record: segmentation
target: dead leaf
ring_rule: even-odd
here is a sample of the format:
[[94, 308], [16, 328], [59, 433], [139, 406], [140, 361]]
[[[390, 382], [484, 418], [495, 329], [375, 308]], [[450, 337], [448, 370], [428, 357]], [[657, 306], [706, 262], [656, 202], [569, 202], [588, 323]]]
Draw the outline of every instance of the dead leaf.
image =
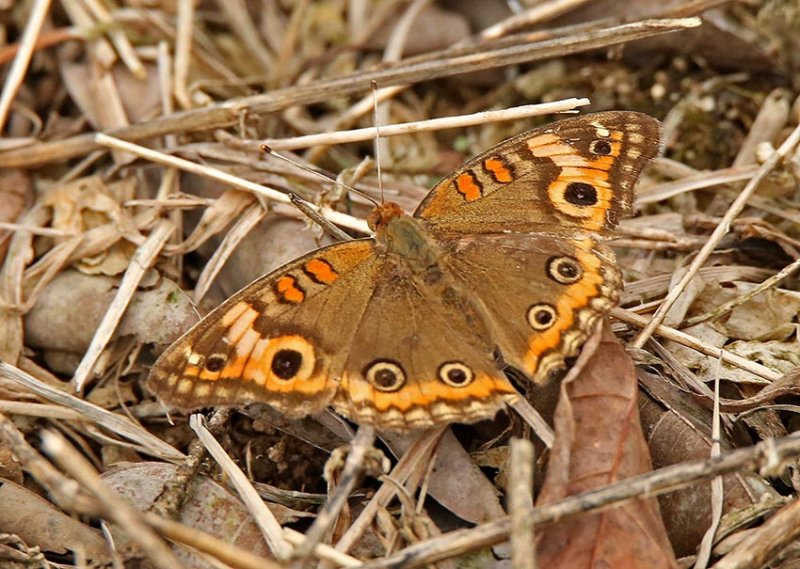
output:
[[[563, 383], [561, 397], [555, 415], [556, 438], [542, 489], [536, 504], [547, 504], [651, 470], [647, 446], [639, 423], [637, 378], [633, 362], [605, 322], [599, 346], [573, 381]], [[629, 501], [618, 507], [599, 513], [582, 515], [541, 529], [537, 534], [539, 565], [550, 568], [629, 567], [677, 567], [655, 499]]]
[[[640, 398], [639, 410], [647, 433], [647, 439], [654, 467], [658, 468], [690, 460], [709, 458], [711, 450], [711, 411], [699, 405], [697, 399], [682, 391], [664, 378], [638, 370], [639, 380], [646, 391]], [[662, 495], [659, 499], [664, 522], [676, 555], [683, 556], [693, 554], [708, 528], [711, 520], [711, 484], [701, 484]], [[724, 496], [723, 513], [748, 507], [763, 497], [776, 495], [759, 476], [746, 473], [738, 473], [723, 476]], [[723, 451], [734, 447], [724, 431], [721, 442]]]
[[[140, 236], [135, 224], [128, 212], [119, 204], [124, 200], [133, 197], [136, 183], [134, 178], [127, 178], [108, 187], [99, 176], [89, 176], [56, 188], [48, 193], [43, 203], [53, 209], [52, 227], [70, 234], [80, 234], [97, 227], [113, 224], [121, 230], [122, 234], [136, 239]], [[122, 239], [110, 244], [101, 252], [91, 257], [85, 257], [75, 264], [78, 269], [88, 274], [118, 275], [125, 271], [136, 248], [135, 244], [129, 240]]]
[[[196, 475], [188, 498], [181, 509], [179, 521], [189, 526], [209, 533], [222, 540], [260, 556], [269, 557], [269, 550], [251, 516], [238, 499], [227, 490], [209, 478]], [[108, 486], [141, 511], [147, 511], [163, 491], [165, 483], [175, 475], [178, 467], [172, 464], [148, 462], [119, 466], [106, 472], [101, 476]], [[281, 524], [293, 521], [304, 514], [270, 503], [269, 506]], [[189, 568], [209, 567], [184, 549], [176, 547], [177, 554]], [[118, 528], [114, 528], [115, 540], [118, 546], [129, 541]]]
[[55, 506], [40, 496], [17, 484], [5, 479], [0, 479], [0, 526], [2, 532], [17, 535], [29, 546], [36, 546], [45, 552], [50, 552], [61, 555], [67, 555], [80, 549], [83, 555], [95, 562], [101, 563], [109, 561], [108, 545], [103, 538], [100, 532], [63, 513]]
[[[497, 490], [480, 469], [453, 434], [451, 430], [447, 429], [439, 442], [436, 452], [436, 461], [429, 480], [427, 489], [428, 495], [457, 516], [472, 523], [479, 523], [502, 517], [505, 513], [500, 503]], [[394, 433], [385, 433], [381, 436], [391, 446], [393, 453], [402, 455], [416, 439], [416, 435], [401, 435]], [[452, 484], [453, 479], [458, 479], [458, 484]]]

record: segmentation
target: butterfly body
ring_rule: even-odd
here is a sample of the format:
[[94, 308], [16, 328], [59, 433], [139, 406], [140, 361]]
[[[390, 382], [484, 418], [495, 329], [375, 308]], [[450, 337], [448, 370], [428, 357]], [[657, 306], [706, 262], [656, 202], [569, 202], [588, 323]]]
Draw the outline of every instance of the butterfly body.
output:
[[469, 422], [492, 416], [500, 408], [520, 396], [501, 370], [506, 364], [515, 367], [534, 382], [541, 382], [563, 367], [565, 357], [574, 356], [599, 319], [617, 302], [622, 280], [611, 253], [600, 241], [631, 207], [633, 186], [644, 164], [658, 152], [660, 127], [654, 119], [635, 113], [617, 112], [575, 117], [515, 137], [474, 158], [438, 184], [411, 216], [392, 203], [379, 205], [368, 220], [375, 237], [340, 243], [313, 252], [259, 279], [232, 297], [171, 346], [155, 365], [148, 385], [165, 401], [181, 408], [264, 400], [293, 418], [331, 406], [356, 422], [398, 431], [454, 421]]

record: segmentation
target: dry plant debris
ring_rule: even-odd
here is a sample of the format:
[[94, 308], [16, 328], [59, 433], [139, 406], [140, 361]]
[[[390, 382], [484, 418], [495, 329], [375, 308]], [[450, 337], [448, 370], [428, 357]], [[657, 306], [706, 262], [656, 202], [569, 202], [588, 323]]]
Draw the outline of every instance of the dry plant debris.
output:
[[[724, 0], [480, 2], [273, 0], [254, 2], [30, 0], [0, 3], [0, 133], [0, 567], [289, 567], [537, 567], [795, 567], [800, 561], [797, 545], [800, 441], [794, 434], [800, 406], [800, 9], [794, 0], [732, 3]], [[332, 239], [295, 208], [292, 193], [352, 237], [366, 231], [367, 199], [260, 150], [263, 143], [376, 199], [380, 194], [412, 211], [434, 181], [475, 154], [511, 135], [554, 119], [536, 115], [577, 109], [636, 109], [664, 121], [665, 152], [648, 167], [638, 189], [635, 218], [624, 221], [614, 245], [627, 284], [621, 303], [560, 383], [529, 389], [527, 419], [537, 414], [556, 428], [535, 431], [513, 411], [487, 422], [410, 434], [374, 433], [328, 413], [293, 422], [262, 406], [213, 412], [207, 426], [166, 412], [142, 386], [155, 355], [222, 300], [258, 276]], [[370, 160], [374, 127], [371, 82], [377, 82], [381, 180]]]

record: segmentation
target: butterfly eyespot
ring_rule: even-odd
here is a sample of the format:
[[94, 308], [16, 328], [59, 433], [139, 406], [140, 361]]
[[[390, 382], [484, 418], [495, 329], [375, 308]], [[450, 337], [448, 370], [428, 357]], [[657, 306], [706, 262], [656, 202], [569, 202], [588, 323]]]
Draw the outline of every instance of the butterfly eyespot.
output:
[[211, 372], [218, 372], [222, 370], [226, 364], [227, 358], [222, 355], [213, 355], [208, 357], [205, 363], [205, 369]]
[[557, 316], [556, 310], [551, 305], [542, 303], [531, 306], [527, 314], [528, 321], [531, 327], [537, 331], [543, 331], [549, 329], [556, 322]]
[[384, 392], [393, 392], [399, 390], [404, 384], [406, 379], [404, 371], [398, 363], [388, 360], [377, 360], [368, 365], [364, 374], [367, 380], [378, 390]]
[[471, 383], [474, 378], [474, 372], [469, 367], [462, 363], [458, 362], [448, 362], [441, 365], [439, 369], [439, 378], [446, 384], [453, 387], [463, 387]]
[[298, 373], [302, 367], [303, 363], [303, 354], [296, 350], [290, 349], [281, 349], [275, 353], [271, 363], [271, 369], [274, 375], [283, 380], [289, 380], [294, 378]]
[[564, 191], [564, 200], [573, 205], [583, 207], [595, 205], [598, 201], [598, 195], [595, 187], [585, 182], [570, 182]]
[[604, 140], [595, 140], [590, 143], [589, 148], [590, 152], [597, 155], [608, 155], [612, 153], [612, 146], [608, 141]]
[[566, 256], [562, 257], [553, 257], [549, 259], [546, 265], [546, 272], [549, 277], [559, 283], [567, 285], [572, 284], [580, 280], [583, 275], [583, 270], [579, 262], [571, 257]]

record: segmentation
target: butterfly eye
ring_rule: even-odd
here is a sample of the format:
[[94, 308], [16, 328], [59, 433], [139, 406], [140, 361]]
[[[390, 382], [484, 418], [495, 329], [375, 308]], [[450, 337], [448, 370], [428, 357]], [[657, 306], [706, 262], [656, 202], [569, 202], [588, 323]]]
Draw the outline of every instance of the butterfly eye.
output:
[[388, 360], [377, 360], [370, 364], [365, 371], [364, 375], [371, 384], [380, 391], [385, 392], [391, 392], [399, 390], [405, 382], [405, 373], [398, 363]]
[[575, 283], [582, 277], [583, 271], [581, 266], [577, 260], [571, 257], [563, 256], [565, 257], [553, 257], [549, 259], [546, 265], [546, 269], [548, 276], [557, 282], [566, 285]]
[[612, 146], [608, 141], [604, 140], [595, 140], [590, 143], [589, 149], [593, 154], [600, 155], [607, 155], [611, 154], [612, 150]]
[[557, 316], [556, 310], [551, 305], [542, 303], [531, 306], [527, 315], [529, 324], [534, 330], [541, 331], [547, 330], [555, 323]]
[[474, 372], [467, 366], [459, 362], [448, 362], [441, 365], [439, 369], [439, 378], [446, 384], [453, 387], [463, 387], [471, 383], [474, 378]]

